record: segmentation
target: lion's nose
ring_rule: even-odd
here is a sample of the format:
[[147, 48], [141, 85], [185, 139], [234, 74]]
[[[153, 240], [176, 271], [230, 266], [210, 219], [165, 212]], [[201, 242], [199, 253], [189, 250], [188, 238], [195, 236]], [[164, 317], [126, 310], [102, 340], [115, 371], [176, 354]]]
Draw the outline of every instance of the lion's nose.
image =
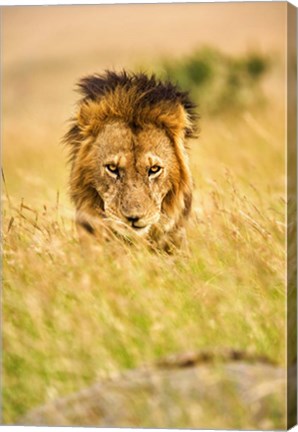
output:
[[144, 215], [140, 212], [133, 212], [133, 213], [122, 211], [123, 216], [125, 217], [127, 221], [133, 225], [134, 224], [138, 222], [143, 216]]
[[138, 216], [126, 216], [126, 218], [129, 222], [134, 223], [139, 221], [140, 217]]

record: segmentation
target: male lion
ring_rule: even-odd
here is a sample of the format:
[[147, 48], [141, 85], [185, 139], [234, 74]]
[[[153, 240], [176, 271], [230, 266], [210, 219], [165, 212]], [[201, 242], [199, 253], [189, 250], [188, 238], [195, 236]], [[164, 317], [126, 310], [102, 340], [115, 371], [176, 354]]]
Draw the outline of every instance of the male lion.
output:
[[79, 81], [78, 86], [82, 97], [78, 105], [78, 112], [72, 120], [71, 128], [65, 136], [65, 142], [69, 146], [71, 167], [70, 180], [71, 197], [76, 207], [76, 221], [79, 228], [96, 235], [101, 235], [104, 225], [116, 233], [123, 234], [125, 229], [148, 239], [150, 243], [166, 249], [179, 244], [181, 240], [185, 222], [191, 210], [192, 194], [192, 180], [185, 145], [186, 138], [194, 136], [196, 117], [194, 111], [195, 106], [189, 98], [187, 93], [182, 92], [169, 82], [163, 83], [153, 76], [149, 77], [143, 74], [116, 73], [107, 71], [104, 75], [87, 76]]

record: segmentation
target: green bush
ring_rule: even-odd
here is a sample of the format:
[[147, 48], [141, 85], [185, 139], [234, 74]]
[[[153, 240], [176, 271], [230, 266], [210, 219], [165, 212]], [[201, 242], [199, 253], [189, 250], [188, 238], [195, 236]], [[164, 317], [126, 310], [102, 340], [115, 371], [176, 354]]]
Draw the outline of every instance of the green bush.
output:
[[259, 53], [253, 52], [240, 57], [234, 57], [221, 53], [215, 49], [209, 48], [203, 48], [186, 57], [179, 60], [165, 60], [161, 62], [157, 71], [163, 78], [168, 79], [178, 84], [181, 89], [190, 91], [191, 95], [199, 105], [201, 112], [215, 114], [235, 110], [246, 109], [265, 100], [264, 97], [261, 84], [264, 77], [268, 71], [270, 66], [269, 59]]

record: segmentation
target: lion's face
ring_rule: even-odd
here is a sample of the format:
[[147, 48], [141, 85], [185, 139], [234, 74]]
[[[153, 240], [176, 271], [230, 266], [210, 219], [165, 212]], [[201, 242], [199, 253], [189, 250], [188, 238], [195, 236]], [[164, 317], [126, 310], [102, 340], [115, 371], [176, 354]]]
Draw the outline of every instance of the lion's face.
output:
[[186, 140], [194, 135], [196, 116], [194, 112], [194, 105], [185, 92], [181, 92], [177, 87], [169, 82], [162, 83], [153, 76], [149, 77], [143, 74], [116, 73], [108, 71], [103, 75], [94, 75], [81, 79], [78, 84], [82, 98], [78, 104], [78, 110], [72, 120], [71, 126], [64, 139], [70, 150], [71, 171], [70, 176], [70, 189], [71, 197], [76, 207], [76, 221], [78, 229], [82, 236], [87, 232], [92, 233], [97, 239], [108, 238], [111, 231], [126, 235], [131, 230], [140, 236], [146, 236], [149, 242], [165, 250], [179, 244], [186, 220], [191, 213], [192, 193], [192, 180], [186, 148]]
[[179, 166], [176, 158], [173, 144], [164, 131], [152, 125], [138, 130], [133, 130], [120, 121], [114, 121], [106, 124], [99, 133], [94, 144], [95, 160], [94, 186], [103, 203], [103, 208], [106, 219], [110, 222], [114, 229], [121, 231], [124, 226], [130, 226], [138, 235], [146, 235], [152, 226], [161, 219], [163, 201], [170, 191], [173, 181], [179, 174]]

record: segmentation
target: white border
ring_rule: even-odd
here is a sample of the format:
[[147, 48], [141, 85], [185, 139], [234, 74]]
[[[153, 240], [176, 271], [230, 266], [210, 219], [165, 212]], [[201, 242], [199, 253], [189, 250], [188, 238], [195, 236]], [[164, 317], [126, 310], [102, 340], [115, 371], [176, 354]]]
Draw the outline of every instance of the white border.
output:
[[[142, 0], [101, 0], [103, 1], [95, 0], [88, 0], [84, 1], [80, 0], [22, 0], [0, 0], [0, 6], [19, 6], [32, 5], [36, 6], [41, 5], [88, 5], [111, 4], [136, 4], [141, 3], [145, 4], [168, 3], [227, 3], [227, 0], [215, 0], [217, 1], [207, 0], [202, 1], [194, 0], [189, 0], [185, 1], [181, 0]], [[260, 2], [258, 1], [267, 2], [272, 2], [272, 0], [245, 0], [245, 2]], [[292, 0], [289, 2], [298, 8], [298, 0]], [[239, 2], [239, 0], [229, 0], [229, 2]], [[279, 2], [279, 0], [274, 0], [274, 2]]]

